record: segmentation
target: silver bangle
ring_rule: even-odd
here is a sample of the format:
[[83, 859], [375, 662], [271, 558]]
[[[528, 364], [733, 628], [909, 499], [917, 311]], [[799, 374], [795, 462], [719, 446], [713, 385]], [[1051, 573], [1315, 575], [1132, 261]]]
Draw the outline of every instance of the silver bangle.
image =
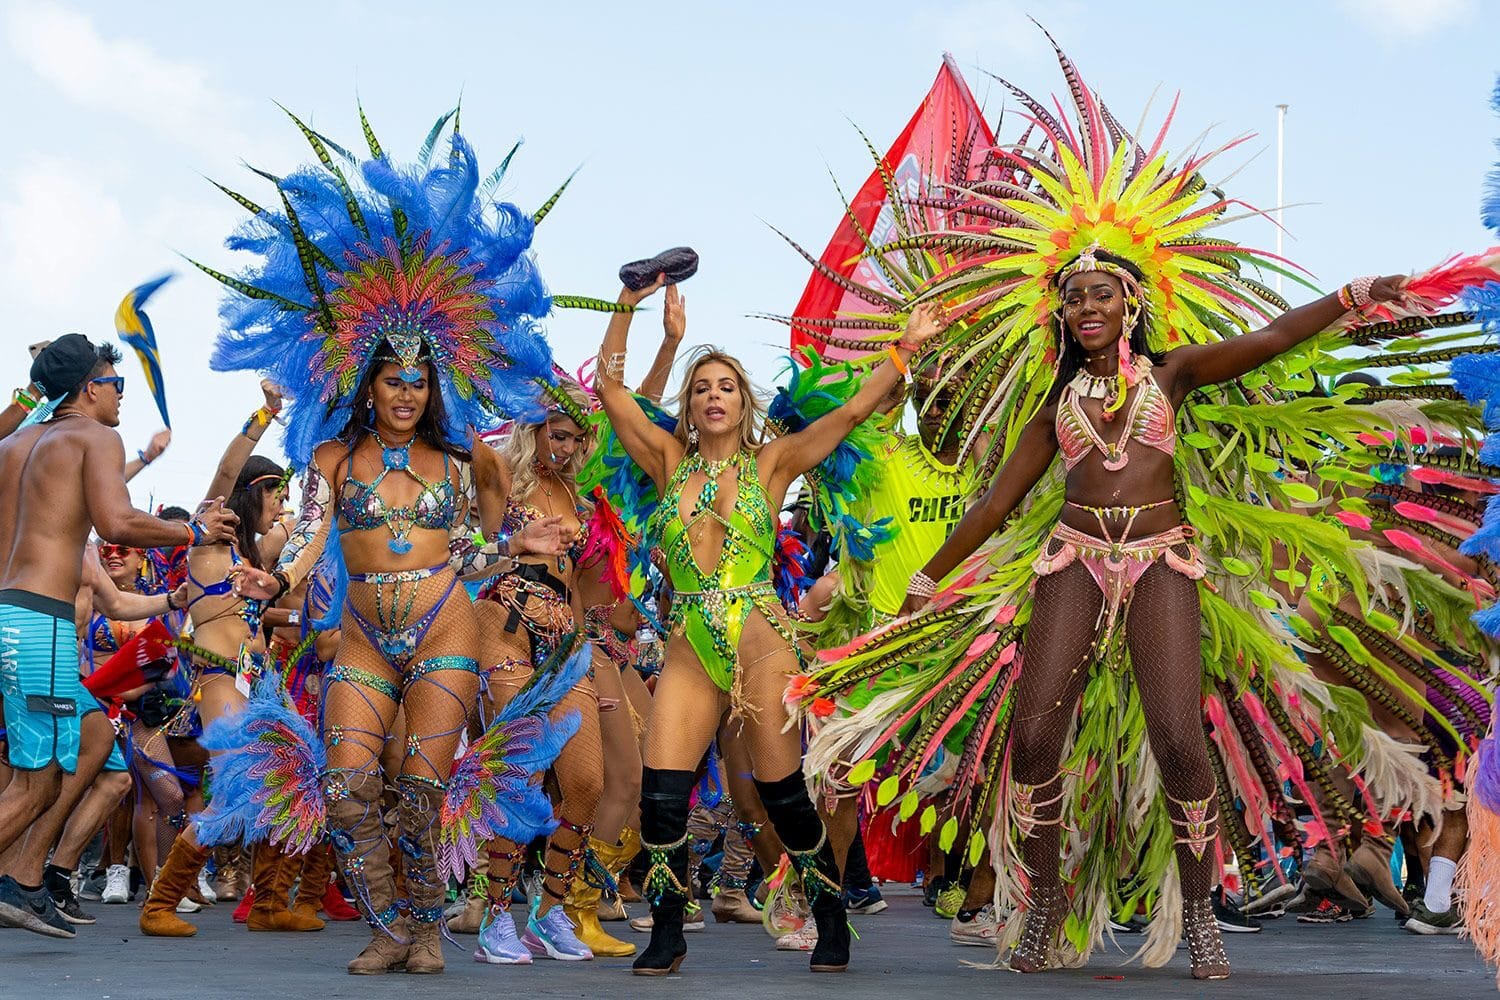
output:
[[924, 599], [930, 599], [935, 595], [937, 588], [936, 582], [923, 572], [918, 571], [912, 578], [907, 591], [908, 595]]

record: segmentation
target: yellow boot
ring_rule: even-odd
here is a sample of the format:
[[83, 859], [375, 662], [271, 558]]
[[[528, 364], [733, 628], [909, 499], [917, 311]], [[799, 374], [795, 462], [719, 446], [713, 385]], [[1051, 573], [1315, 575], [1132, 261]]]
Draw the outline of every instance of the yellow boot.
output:
[[640, 840], [638, 831], [626, 827], [622, 832], [618, 843], [613, 845], [596, 840], [592, 842], [595, 855], [602, 866], [606, 868], [619, 887], [619, 893], [613, 901], [599, 900], [598, 916], [601, 921], [623, 921], [629, 918], [622, 902], [633, 900], [639, 901], [639, 896], [634, 893], [624, 872], [640, 850]]
[[[573, 881], [563, 902], [564, 912], [574, 925], [576, 935], [597, 957], [627, 957], [636, 954], [636, 945], [612, 937], [604, 930], [598, 918], [598, 907], [601, 897], [601, 889], [588, 884], [587, 874], [580, 873]], [[599, 862], [606, 868], [610, 867], [605, 857], [611, 846], [590, 837], [590, 848]]]

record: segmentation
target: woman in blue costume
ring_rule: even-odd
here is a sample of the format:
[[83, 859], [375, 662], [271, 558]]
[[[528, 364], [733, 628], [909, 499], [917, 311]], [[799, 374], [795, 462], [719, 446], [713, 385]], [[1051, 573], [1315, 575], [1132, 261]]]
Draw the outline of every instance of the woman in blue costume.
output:
[[696, 770], [726, 713], [741, 720], [757, 787], [770, 819], [802, 877], [818, 925], [819, 939], [810, 961], [812, 971], [839, 972], [847, 968], [849, 938], [838, 867], [803, 779], [799, 731], [787, 727], [781, 704], [789, 677], [799, 669], [795, 635], [771, 581], [777, 505], [793, 481], [832, 453], [904, 374], [908, 359], [944, 326], [940, 308], [930, 304], [913, 313], [889, 360], [876, 368], [849, 402], [801, 430], [764, 442], [760, 406], [741, 363], [721, 351], [701, 349], [689, 359], [680, 395], [676, 433], [668, 433], [650, 421], [623, 385], [624, 355], [632, 309], [666, 282], [663, 274], [642, 290], [624, 289], [603, 340], [598, 367], [600, 400], [624, 448], [656, 485], [661, 497], [655, 533], [665, 554], [673, 590], [666, 656], [645, 738], [641, 835], [652, 862], [646, 880], [654, 917], [650, 944], [633, 965], [637, 975], [665, 975], [677, 971], [687, 951], [682, 932], [688, 862], [686, 825]]
[[[305, 579], [322, 556], [347, 590], [333, 601], [341, 620], [339, 649], [324, 676], [322, 748], [298, 760], [294, 808], [305, 820], [295, 833], [280, 825], [269, 834], [306, 846], [325, 822], [340, 869], [373, 931], [371, 943], [348, 966], [350, 974], [443, 971], [440, 930], [446, 886], [441, 843], [458, 747], [478, 696], [480, 639], [472, 603], [458, 577], [483, 571], [526, 551], [555, 556], [560, 547], [556, 521], [544, 520], [501, 542], [473, 538], [479, 512], [494, 496], [473, 486], [493, 473], [483, 447], [472, 460], [468, 448], [476, 430], [539, 410], [537, 380], [551, 380], [551, 359], [537, 321], [552, 306], [528, 251], [536, 219], [481, 192], [477, 156], [455, 129], [447, 156], [433, 156], [433, 145], [452, 113], [438, 122], [414, 167], [392, 164], [361, 117], [371, 159], [361, 162], [298, 123], [321, 161], [276, 181], [282, 212], [269, 212], [236, 195], [256, 216], [229, 244], [259, 253], [262, 261], [239, 279], [209, 271], [236, 292], [223, 308], [227, 326], [212, 363], [221, 370], [256, 369], [290, 391], [285, 448], [304, 479], [300, 515], [274, 572], [242, 569], [239, 594], [272, 601]], [[407, 911], [399, 907], [384, 823], [382, 754], [396, 731], [399, 710], [404, 720], [395, 785]]]

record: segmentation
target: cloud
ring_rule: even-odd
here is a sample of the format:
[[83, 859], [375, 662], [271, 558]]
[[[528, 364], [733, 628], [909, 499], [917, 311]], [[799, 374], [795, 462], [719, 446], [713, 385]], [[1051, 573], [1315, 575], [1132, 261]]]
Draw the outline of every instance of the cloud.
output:
[[224, 125], [238, 103], [215, 87], [206, 69], [196, 63], [166, 58], [137, 40], [105, 38], [87, 15], [52, 2], [18, 2], [6, 7], [3, 24], [4, 37], [21, 62], [68, 99], [84, 107], [124, 118], [160, 136], [195, 149], [214, 152], [247, 148], [242, 134]]
[[1341, 7], [1365, 29], [1389, 39], [1409, 40], [1414, 37], [1433, 34], [1467, 19], [1477, 8], [1477, 0], [1341, 0]]

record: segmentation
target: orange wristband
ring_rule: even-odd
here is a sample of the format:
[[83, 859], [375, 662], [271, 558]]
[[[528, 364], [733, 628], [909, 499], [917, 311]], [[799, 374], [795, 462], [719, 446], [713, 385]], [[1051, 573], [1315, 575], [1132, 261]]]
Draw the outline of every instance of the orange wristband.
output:
[[888, 344], [887, 351], [891, 361], [896, 367], [904, 378], [909, 372], [908, 366], [898, 353], [895, 346]]

